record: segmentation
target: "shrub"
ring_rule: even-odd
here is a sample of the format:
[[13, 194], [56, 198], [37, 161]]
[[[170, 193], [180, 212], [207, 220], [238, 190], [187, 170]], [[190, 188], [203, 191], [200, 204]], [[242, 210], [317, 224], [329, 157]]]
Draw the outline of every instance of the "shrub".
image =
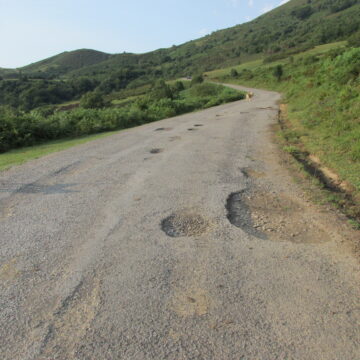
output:
[[230, 75], [232, 78], [237, 78], [238, 76], [239, 75], [237, 70], [233, 68], [232, 70], [231, 68]]
[[96, 109], [105, 107], [106, 104], [103, 96], [100, 92], [96, 91], [92, 92], [88, 92], [82, 96], [80, 102], [80, 106], [85, 109]]
[[173, 97], [173, 93], [169, 85], [162, 79], [156, 82], [153, 86], [151, 90], [150, 95], [151, 99], [155, 100], [166, 99], [172, 99]]
[[199, 75], [195, 75], [192, 79], [191, 82], [191, 86], [193, 86], [197, 84], [200, 84], [204, 82], [204, 79], [202, 74], [197, 74]]
[[283, 75], [283, 69], [282, 65], [277, 65], [274, 69], [273, 74], [278, 81], [280, 81]]

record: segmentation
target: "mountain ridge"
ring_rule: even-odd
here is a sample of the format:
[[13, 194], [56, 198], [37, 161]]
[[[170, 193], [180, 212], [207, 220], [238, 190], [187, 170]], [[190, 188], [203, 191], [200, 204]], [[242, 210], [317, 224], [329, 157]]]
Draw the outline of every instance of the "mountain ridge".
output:
[[317, 45], [345, 39], [352, 34], [360, 30], [360, 3], [356, 0], [292, 0], [258, 17], [252, 21], [217, 31], [203, 37], [178, 45], [139, 54], [130, 53], [108, 54], [95, 50], [83, 49], [62, 53], [17, 69], [15, 71], [34, 76], [63, 77], [90, 76], [103, 77], [123, 68], [135, 68], [167, 77], [212, 70], [219, 67], [228, 66], [264, 56], [285, 52], [295, 52]]

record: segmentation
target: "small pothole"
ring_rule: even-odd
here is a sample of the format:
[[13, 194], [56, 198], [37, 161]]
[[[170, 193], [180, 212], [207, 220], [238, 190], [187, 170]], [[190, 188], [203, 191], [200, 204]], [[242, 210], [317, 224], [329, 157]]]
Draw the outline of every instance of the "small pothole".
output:
[[193, 126], [197, 127], [201, 127], [205, 125], [201, 124], [196, 124]]
[[150, 150], [150, 153], [153, 154], [157, 154], [163, 152], [163, 149], [159, 148], [154, 148]]
[[192, 128], [188, 128], [188, 131], [194, 131], [198, 129]]
[[168, 236], [173, 237], [197, 236], [202, 234], [208, 230], [210, 226], [210, 222], [202, 216], [196, 213], [185, 211], [179, 211], [162, 220], [161, 224], [161, 228]]
[[160, 127], [162, 128], [158, 128], [153, 131], [169, 131], [173, 129], [170, 127]]

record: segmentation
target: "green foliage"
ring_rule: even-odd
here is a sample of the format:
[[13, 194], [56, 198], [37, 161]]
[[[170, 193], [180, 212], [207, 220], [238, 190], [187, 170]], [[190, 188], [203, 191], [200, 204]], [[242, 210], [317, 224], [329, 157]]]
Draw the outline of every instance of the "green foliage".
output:
[[150, 96], [153, 100], [168, 99], [172, 99], [173, 97], [173, 92], [170, 86], [162, 79], [156, 82], [153, 86], [150, 92]]
[[291, 15], [294, 16], [300, 20], [303, 20], [309, 17], [313, 14], [314, 11], [311, 6], [307, 5], [293, 9], [295, 10], [292, 10]]
[[[252, 69], [253, 78], [249, 79], [245, 76], [246, 72], [241, 71], [236, 82], [256, 87], [263, 87], [278, 90], [284, 94], [289, 105], [289, 118], [292, 128], [283, 133], [292, 145], [285, 150], [292, 152], [299, 148], [295, 145], [301, 143], [307, 151], [317, 155], [326, 165], [339, 173], [340, 177], [350, 182], [360, 192], [360, 89], [360, 48], [339, 48], [316, 56], [312, 54], [300, 57], [295, 57], [292, 63], [285, 60], [280, 64], [286, 74], [280, 82], [272, 67], [260, 64]], [[222, 81], [234, 81], [231, 77]]]
[[196, 110], [244, 98], [244, 93], [218, 85], [205, 83], [196, 85], [189, 89], [180, 91], [181, 85], [175, 84], [175, 91], [163, 81], [158, 81], [148, 95], [141, 96], [137, 101], [133, 101], [121, 107], [104, 107], [104, 98], [99, 92], [89, 92], [83, 96], [80, 103], [82, 107], [67, 111], [55, 111], [55, 107], [42, 107], [28, 113], [6, 106], [0, 106], [0, 152], [19, 147], [31, 145], [50, 140], [68, 137], [73, 137], [118, 129], [122, 129]]
[[191, 82], [191, 86], [193, 86], [197, 84], [200, 84], [204, 82], [204, 79], [202, 74], [197, 74], [199, 75], [195, 75], [192, 79]]
[[348, 41], [348, 45], [352, 47], [360, 47], [360, 31], [357, 32], [351, 36], [349, 37]]
[[103, 96], [100, 92], [96, 91], [92, 92], [89, 92], [83, 95], [81, 99], [80, 100], [80, 106], [85, 109], [97, 109], [102, 108], [106, 106], [106, 103]]
[[280, 81], [283, 75], [283, 69], [282, 65], [278, 64], [280, 65], [277, 65], [274, 69], [273, 74], [278, 81]]
[[239, 75], [237, 70], [233, 68], [232, 70], [231, 68], [230, 75], [231, 77], [235, 78], [239, 77], [237, 76]]
[[173, 91], [178, 93], [186, 89], [185, 88], [185, 87], [183, 82], [181, 81], [176, 81], [174, 85], [173, 86]]

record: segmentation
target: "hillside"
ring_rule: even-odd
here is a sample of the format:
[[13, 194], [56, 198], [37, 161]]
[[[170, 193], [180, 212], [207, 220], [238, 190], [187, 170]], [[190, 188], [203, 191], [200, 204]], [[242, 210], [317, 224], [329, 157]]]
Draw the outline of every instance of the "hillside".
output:
[[[16, 70], [12, 73], [6, 72], [1, 76], [12, 81], [1, 81], [0, 86], [0, 104], [13, 106], [28, 110], [44, 105], [79, 99], [86, 92], [96, 89], [104, 94], [108, 94], [128, 88], [134, 88], [149, 84], [160, 78], [171, 79], [224, 67], [236, 65], [265, 57], [271, 60], [284, 58], [322, 44], [349, 39], [352, 35], [360, 33], [360, 2], [356, 0], [292, 0], [287, 3], [247, 23], [213, 33], [205, 37], [165, 49], [160, 49], [143, 54], [124, 53], [115, 55], [106, 54], [98, 51], [84, 49], [60, 54]], [[52, 82], [43, 82], [46, 80], [56, 80]]]
[[208, 36], [166, 49], [161, 49], [143, 54], [131, 54], [127, 53], [111, 55], [92, 50], [79, 50], [71, 52], [66, 52], [19, 69], [25, 73], [35, 77], [47, 77], [62, 76], [73, 77], [84, 76], [103, 79], [115, 72], [126, 69], [132, 71], [131, 81], [142, 77], [141, 83], [145, 83], [155, 76], [172, 77], [211, 70], [271, 55], [299, 52], [317, 45], [346, 39], [351, 35], [360, 30], [360, 2], [356, 0], [293, 0], [259, 17], [253, 21], [215, 32]]
[[65, 52], [57, 55], [21, 68], [19, 70], [25, 74], [30, 74], [35, 77], [41, 77], [50, 78], [59, 76], [78, 69], [100, 63], [110, 58], [111, 55], [99, 51], [87, 49], [74, 50], [76, 51]]

